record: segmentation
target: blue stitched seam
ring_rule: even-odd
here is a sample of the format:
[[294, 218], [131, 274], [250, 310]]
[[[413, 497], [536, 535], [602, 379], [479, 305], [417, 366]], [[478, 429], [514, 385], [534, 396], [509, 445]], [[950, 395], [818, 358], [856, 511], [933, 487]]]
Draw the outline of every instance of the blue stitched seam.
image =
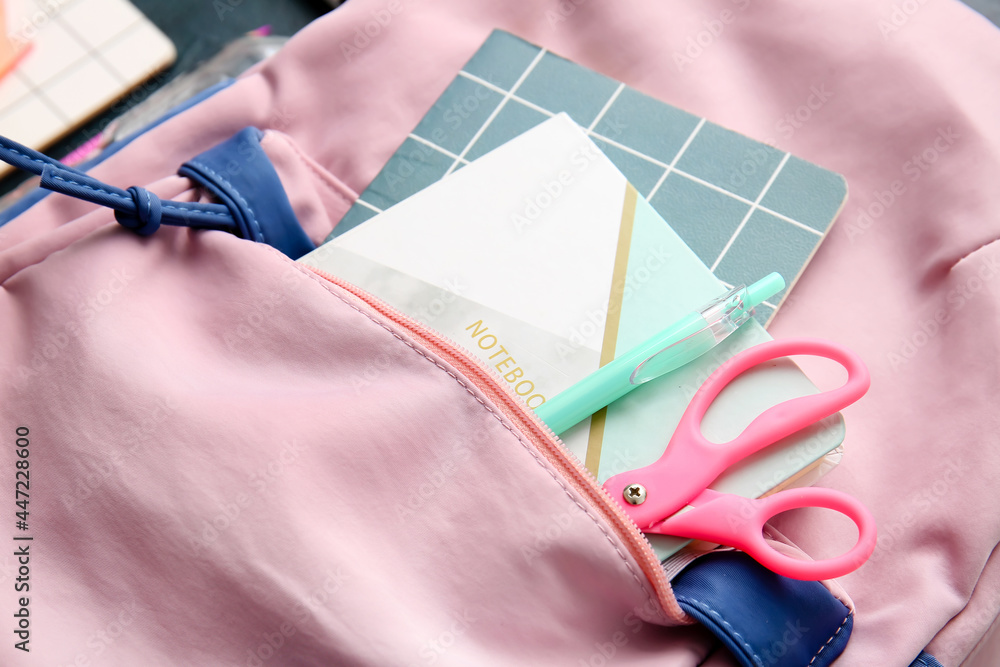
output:
[[702, 610], [710, 614], [728, 628], [734, 637], [738, 639], [744, 648], [750, 655], [756, 664], [762, 665], [763, 663], [761, 659], [739, 633], [718, 613], [703, 602], [689, 599], [678, 595], [676, 600], [684, 602]]
[[131, 200], [131, 197], [126, 197], [120, 194], [106, 190], [102, 188], [90, 186], [73, 180], [64, 178], [53, 174], [52, 179], [69, 183], [87, 189], [103, 193], [107, 195], [121, 199]]
[[41, 164], [46, 165], [53, 164], [41, 159], [32, 157], [12, 147], [6, 147], [6, 149], [31, 161], [37, 162]]
[[[57, 175], [53, 175], [53, 179], [69, 183], [87, 189], [103, 193], [110, 196], [125, 200], [132, 201], [131, 197], [127, 197], [104, 189], [95, 187], [75, 181], [71, 179], [67, 179]], [[182, 206], [171, 205], [163, 203], [160, 208], [176, 210], [185, 213], [196, 213], [228, 218], [232, 217], [228, 213], [224, 213], [199, 209], [194, 209]]]
[[[231, 214], [227, 212], [225, 213], [184, 206], [178, 206], [165, 203], [161, 201], [161, 209], [168, 209], [188, 214], [195, 213], [231, 219]], [[53, 179], [69, 183], [93, 191], [100, 192], [112, 197], [125, 200], [130, 200], [131, 198], [105, 189], [88, 185], [56, 175], [52, 175]], [[49, 162], [39, 158], [35, 158], [12, 147], [3, 147], [7, 150], [26, 159], [47, 166], [53, 166], [61, 169], [64, 168], [55, 161]], [[248, 206], [246, 207], [250, 211], [252, 219], [260, 234], [260, 230], [256, 223], [252, 209]], [[263, 240], [263, 235], [261, 232], [261, 237]], [[146, 207], [150, 208], [151, 204]], [[232, 188], [233, 186], [227, 183]], [[222, 178], [216, 174], [217, 177]]]
[[844, 627], [847, 621], [853, 614], [853, 612], [849, 612], [845, 617], [841, 624], [831, 636], [819, 649], [807, 665], [812, 665], [819, 656], [828, 646]]
[[231, 219], [231, 215], [228, 213], [216, 212], [197, 208], [193, 208], [163, 204], [161, 208], [175, 210], [190, 214], [194, 213], [222, 217], [227, 219]]
[[250, 214], [250, 218], [260, 237], [262, 242], [266, 242], [266, 238], [262, 231], [252, 208], [242, 196], [237, 188], [232, 185], [228, 180], [203, 163], [192, 159], [190, 163], [206, 171], [230, 188], [230, 189], [239, 199]]

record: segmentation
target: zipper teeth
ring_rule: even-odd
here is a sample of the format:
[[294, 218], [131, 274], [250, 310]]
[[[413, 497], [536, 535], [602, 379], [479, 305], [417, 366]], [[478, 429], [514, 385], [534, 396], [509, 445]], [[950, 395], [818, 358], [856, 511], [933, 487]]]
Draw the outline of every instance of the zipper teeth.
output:
[[468, 352], [457, 343], [404, 314], [362, 289], [313, 266], [304, 265], [307, 269], [353, 295], [381, 315], [412, 333], [451, 364], [477, 380], [477, 387], [499, 406], [506, 417], [528, 434], [547, 460], [567, 475], [572, 486], [589, 500], [611, 526], [635, 558], [652, 585], [665, 610], [676, 608], [667, 577], [647, 538], [611, 498], [593, 476], [572, 453], [567, 450], [553, 431], [530, 410], [522, 406], [506, 386], [502, 385], [477, 357]]

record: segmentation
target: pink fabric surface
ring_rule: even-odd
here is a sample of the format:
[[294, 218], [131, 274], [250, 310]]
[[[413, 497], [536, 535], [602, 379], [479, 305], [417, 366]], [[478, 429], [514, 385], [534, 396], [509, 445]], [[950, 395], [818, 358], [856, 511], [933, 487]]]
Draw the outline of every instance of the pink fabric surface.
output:
[[[265, 664], [322, 665], [536, 664], [550, 660], [587, 660], [607, 649], [632, 665], [696, 664], [712, 646], [701, 627], [663, 628], [664, 614], [638, 565], [605, 522], [486, 397], [404, 332], [271, 248], [222, 235], [167, 228], [140, 242], [101, 210], [79, 220], [93, 230], [66, 248], [7, 276], [0, 298], [4, 374], [2, 428], [13, 437], [17, 426], [30, 428], [30, 492], [28, 576], [12, 556], [3, 561], [5, 578], [26, 577], [31, 653], [2, 647], [2, 664], [91, 665]], [[182, 179], [171, 177], [152, 188], [162, 195], [186, 197]], [[15, 455], [6, 452], [3, 480], [13, 489]], [[18, 607], [13, 596], [2, 601], [9, 619]]]
[[[1000, 71], [1000, 37], [994, 27], [958, 2], [898, 3], [851, 0], [835, 3], [721, 1], [686, 5], [670, 3], [402, 1], [389, 24], [348, 59], [343, 53], [360, 27], [389, 5], [381, 0], [354, 0], [305, 30], [283, 51], [238, 84], [154, 130], [93, 171], [96, 176], [122, 186], [165, 179], [184, 160], [247, 125], [279, 129], [322, 170], [329, 192], [320, 196], [287, 182], [312, 237], [319, 240], [344, 209], [349, 193], [362, 190], [493, 27], [504, 28], [675, 105], [845, 174], [852, 194], [840, 218], [771, 328], [774, 336], [825, 336], [856, 349], [873, 371], [870, 395], [847, 410], [846, 461], [823, 482], [860, 497], [880, 521], [881, 540], [873, 560], [841, 582], [858, 607], [853, 638], [838, 665], [907, 665], [925, 646], [948, 666], [960, 664], [996, 617], [1000, 593], [994, 549], [1000, 536], [996, 481], [1000, 473], [997, 434], [1000, 251], [994, 241], [1000, 233], [1000, 100], [994, 78]], [[242, 540], [216, 562], [230, 566], [187, 583], [163, 558], [150, 531], [135, 558], [159, 567], [133, 572], [123, 559], [90, 571], [99, 560], [64, 561], [47, 574], [67, 601], [107, 595], [101, 618], [80, 619], [72, 644], [85, 646], [87, 634], [106, 625], [125, 583], [162, 568], [165, 578], [149, 585], [177, 619], [196, 601], [216, 616], [248, 592], [228, 593], [244, 570], [267, 562], [265, 594], [303, 596], [320, 583], [301, 573], [325, 550], [348, 560], [336, 538], [317, 532], [318, 549], [300, 558]], [[178, 470], [198, 470], [193, 487], [205, 482], [213, 465], [237, 477], [275, 454], [256, 448], [239, 464], [217, 449], [239, 450], [241, 430], [229, 434], [205, 412], [205, 434], [179, 433], [177, 446], [156, 452], [127, 488], [145, 503], [133, 508], [110, 494], [104, 518], [61, 513], [63, 530], [126, 545], [130, 518], [171, 523], [181, 506], [210, 515], [209, 499], [180, 497]], [[107, 260], [154, 264], [164, 294], [192, 268], [174, 260], [218, 262], [228, 298], [239, 304], [242, 281], [276, 280], [285, 265], [259, 249], [251, 267], [233, 266], [221, 249], [234, 240], [164, 231], [166, 239], [140, 245], [124, 236]], [[65, 230], [17, 244], [90, 209], [65, 198], [51, 197], [0, 231], [0, 263], [11, 271], [44, 257], [76, 232]], [[601, 592], [608, 617], [577, 618], [571, 585], [549, 592], [567, 599], [552, 624], [527, 615], [523, 629], [565, 627], [565, 645], [602, 641], [586, 632], [641, 601], [643, 592], [607, 560], [580, 566], [622, 587]], [[256, 367], [263, 377], [272, 368], [299, 401], [283, 406], [304, 420], [322, 416], [327, 430], [340, 423], [331, 408], [342, 396], [314, 403], [316, 357], [336, 364], [329, 348], [314, 342], [298, 358], [302, 379], [279, 375], [292, 367], [276, 363]], [[709, 642], [691, 629], [650, 634], [619, 657], [623, 664], [699, 664]], [[824, 514], [787, 517], [778, 527], [808, 552], [820, 557], [851, 537], [846, 526]], [[279, 535], [286, 520], [321, 525], [316, 501], [330, 490], [285, 478], [277, 495], [300, 500], [246, 531]], [[96, 401], [107, 382], [129, 382], [127, 368], [102, 373], [99, 359], [60, 356], [60, 373], [93, 384]], [[55, 261], [68, 273], [100, 260], [102, 228], [30, 271]], [[233, 616], [233, 630], [198, 639], [235, 653], [237, 637], [268, 632], [278, 618]], [[281, 311], [291, 325], [306, 327], [351, 313], [328, 310], [328, 296], [309, 283], [308, 314]], [[446, 621], [403, 612], [379, 623], [430, 638]], [[35, 415], [41, 424], [64, 403], [55, 384], [52, 401], [44, 405], [4, 402], [5, 418]], [[170, 384], [169, 362], [149, 363], [134, 379], [183, 395], [191, 389]], [[814, 86], [827, 89], [830, 98], [795, 127], [782, 121], [806, 103]], [[194, 313], [218, 331], [238, 324], [242, 309]], [[330, 612], [323, 627], [341, 635], [369, 627], [362, 611], [357, 624]], [[5, 336], [25, 342], [35, 320], [4, 318]], [[186, 363], [217, 369], [220, 348], [193, 350]], [[302, 470], [333, 468], [338, 462], [313, 449]], [[106, 442], [90, 434], [76, 456], [121, 441], [109, 431]], [[167, 656], [178, 640], [146, 627], [134, 637], [156, 636]], [[68, 457], [39, 462], [67, 472], [85, 464]], [[382, 571], [393, 571], [392, 554], [364, 554]], [[486, 654], [450, 656], [459, 664], [489, 664]], [[344, 594], [345, 609], [368, 608], [358, 592]], [[833, 382], [824, 366], [805, 366], [813, 377]], [[491, 635], [482, 623], [474, 646], [488, 646]], [[134, 321], [136, 338], [161, 335]], [[16, 275], [6, 283], [8, 304], [16, 295]], [[541, 474], [526, 461], [516, 474]], [[359, 539], [377, 525], [357, 525]], [[193, 308], [177, 294], [175, 308]], [[435, 578], [434, 595], [449, 587]], [[405, 585], [381, 592], [396, 597]], [[247, 603], [248, 615], [266, 607]], [[418, 382], [444, 382], [428, 374]]]

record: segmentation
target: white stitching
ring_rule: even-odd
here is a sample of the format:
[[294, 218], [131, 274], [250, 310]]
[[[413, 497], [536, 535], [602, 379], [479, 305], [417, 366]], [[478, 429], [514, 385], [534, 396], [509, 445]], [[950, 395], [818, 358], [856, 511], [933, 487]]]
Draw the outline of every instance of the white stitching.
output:
[[511, 426], [504, 422], [502, 415], [498, 414], [461, 379], [453, 372], [418, 348], [388, 327], [333, 290], [329, 284], [307, 269], [303, 268], [275, 249], [283, 260], [292, 263], [295, 267], [345, 304], [406, 345], [424, 359], [439, 368], [458, 383], [462, 388], [488, 411], [504, 428], [510, 432], [543, 469], [552, 477], [565, 493], [595, 524], [621, 559], [637, 584], [650, 602], [656, 607], [661, 607], [659, 601], [654, 599], [627, 557], [618, 546], [597, 517], [574, 496], [563, 480], [544, 464], [539, 455]]
[[757, 664], [762, 664], [761, 658], [755, 653], [753, 649], [735, 629], [732, 625], [728, 622], [717, 612], [710, 607], [706, 603], [684, 597], [677, 596], [678, 601], [683, 601], [710, 614], [727, 627], [731, 632], [734, 637], [738, 639], [744, 648]]
[[819, 656], [828, 646], [845, 626], [847, 621], [853, 614], [853, 612], [849, 612], [845, 617], [841, 624], [831, 636], [819, 649], [807, 665], [812, 665]]
[[131, 197], [126, 197], [117, 193], [111, 192], [102, 188], [92, 186], [75, 181], [71, 179], [67, 179], [57, 175], [52, 175], [53, 179], [73, 184], [79, 187], [103, 193], [107, 195], [121, 199], [131, 200]]
[[[103, 193], [109, 196], [132, 201], [130, 197], [126, 197], [117, 193], [100, 188], [95, 187], [56, 175], [52, 175], [53, 179], [69, 183], [87, 189]], [[181, 211], [188, 214], [196, 213], [199, 214], [211, 215], [220, 217], [231, 218], [230, 214], [206, 210], [197, 209], [193, 209], [181, 206], [176, 206], [163, 203], [160, 208]]]
[[250, 215], [250, 219], [253, 225], [256, 229], [262, 242], [266, 240], [254, 213], [253, 209], [243, 197], [237, 188], [230, 183], [227, 179], [203, 163], [192, 159], [189, 163], [194, 165], [208, 172], [230, 188], [239, 199]]

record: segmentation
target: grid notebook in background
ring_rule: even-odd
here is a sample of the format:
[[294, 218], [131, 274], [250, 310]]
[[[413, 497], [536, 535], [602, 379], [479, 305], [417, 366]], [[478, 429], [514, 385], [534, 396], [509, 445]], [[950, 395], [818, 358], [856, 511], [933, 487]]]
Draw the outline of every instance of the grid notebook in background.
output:
[[726, 285], [748, 284], [772, 271], [780, 272], [789, 286], [757, 310], [757, 319], [764, 325], [770, 320], [821, 243], [846, 198], [846, 182], [839, 175], [659, 101], [498, 29], [468, 62], [334, 230], [330, 238], [351, 229], [557, 113], [567, 112], [714, 274]]
[[[8, 0], [7, 31], [13, 41], [29, 43], [30, 49], [16, 67], [0, 81], [0, 134], [17, 138], [19, 142], [40, 151], [112, 104], [130, 90], [173, 62], [177, 54], [172, 42], [127, 0]], [[0, 177], [12, 168], [2, 163]]]

